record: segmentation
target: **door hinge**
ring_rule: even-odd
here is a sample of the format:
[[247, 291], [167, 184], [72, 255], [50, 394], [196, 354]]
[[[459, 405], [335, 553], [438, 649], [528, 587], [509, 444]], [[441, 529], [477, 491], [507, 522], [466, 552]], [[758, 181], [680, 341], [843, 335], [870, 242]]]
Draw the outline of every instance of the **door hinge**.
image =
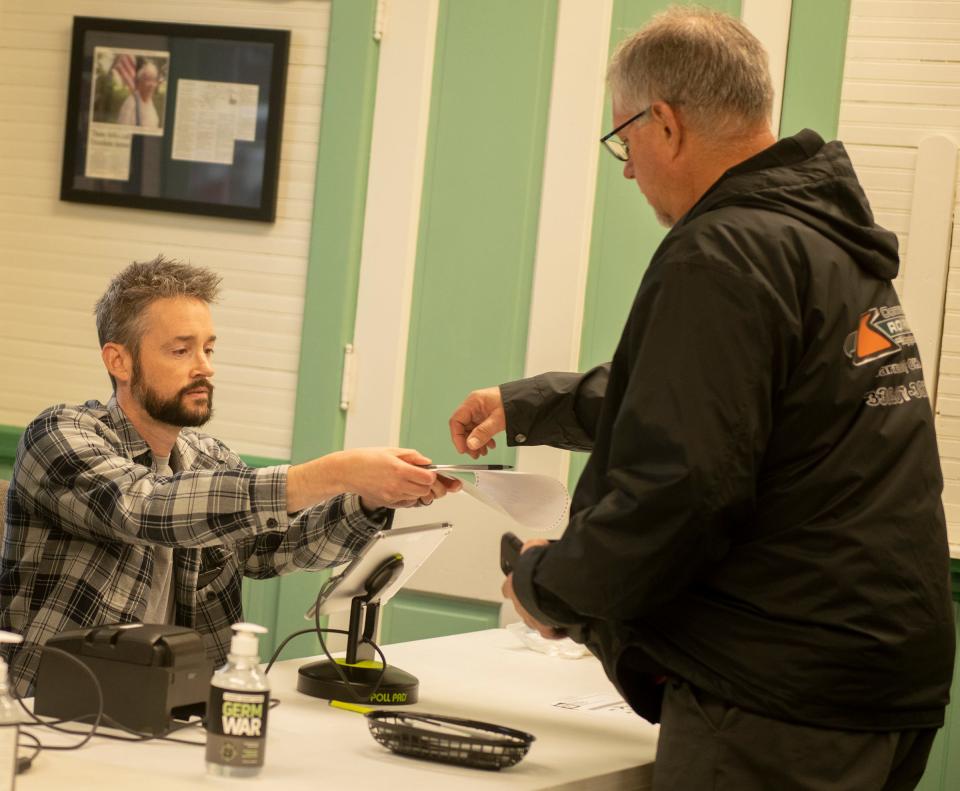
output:
[[383, 38], [387, 22], [388, 4], [388, 0], [378, 0], [377, 5], [374, 22], [373, 37], [375, 41], [380, 42]]
[[352, 342], [344, 345], [342, 372], [340, 399], [340, 409], [345, 412], [348, 411], [354, 390], [355, 378], [356, 372], [354, 348]]

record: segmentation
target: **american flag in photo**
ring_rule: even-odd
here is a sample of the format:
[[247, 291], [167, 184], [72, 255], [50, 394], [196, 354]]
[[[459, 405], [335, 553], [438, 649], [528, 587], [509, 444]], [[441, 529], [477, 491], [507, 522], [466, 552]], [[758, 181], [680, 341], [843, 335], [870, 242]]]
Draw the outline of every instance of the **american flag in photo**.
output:
[[112, 68], [117, 73], [125, 85], [132, 91], [134, 91], [136, 75], [136, 62], [135, 57], [129, 54], [120, 54], [116, 57]]

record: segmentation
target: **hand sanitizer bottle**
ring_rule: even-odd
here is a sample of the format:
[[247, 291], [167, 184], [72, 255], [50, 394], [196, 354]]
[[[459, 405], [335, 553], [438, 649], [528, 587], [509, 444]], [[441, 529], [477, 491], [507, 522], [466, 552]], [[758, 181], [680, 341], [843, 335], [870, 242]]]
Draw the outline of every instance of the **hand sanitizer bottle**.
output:
[[[0, 791], [10, 791], [14, 790], [17, 765], [17, 749], [20, 718], [17, 704], [9, 692], [7, 663], [0, 657]], [[20, 635], [0, 630], [0, 643], [19, 643], [23, 640]]]
[[231, 626], [234, 631], [227, 663], [213, 674], [206, 714], [207, 741], [206, 746], [207, 774], [228, 777], [253, 777], [259, 774], [264, 762], [266, 729], [269, 704], [269, 686], [265, 675], [259, 667], [258, 635], [268, 632], [263, 626], [247, 623], [238, 623]]

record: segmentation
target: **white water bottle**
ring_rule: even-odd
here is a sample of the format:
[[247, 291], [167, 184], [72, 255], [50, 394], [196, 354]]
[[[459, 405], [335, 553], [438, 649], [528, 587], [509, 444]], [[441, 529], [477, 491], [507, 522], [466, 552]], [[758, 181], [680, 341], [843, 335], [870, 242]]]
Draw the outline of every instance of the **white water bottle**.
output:
[[229, 777], [253, 777], [259, 774], [264, 762], [267, 719], [269, 707], [269, 685], [265, 675], [259, 666], [258, 635], [266, 633], [267, 629], [256, 624], [238, 623], [231, 626], [234, 631], [227, 663], [213, 674], [206, 713], [207, 723], [206, 764], [208, 774]]
[[[14, 790], [17, 765], [17, 752], [20, 718], [17, 704], [9, 692], [8, 664], [0, 657], [0, 791], [10, 791]], [[10, 632], [0, 631], [0, 643], [19, 643], [23, 640], [21, 636]]]

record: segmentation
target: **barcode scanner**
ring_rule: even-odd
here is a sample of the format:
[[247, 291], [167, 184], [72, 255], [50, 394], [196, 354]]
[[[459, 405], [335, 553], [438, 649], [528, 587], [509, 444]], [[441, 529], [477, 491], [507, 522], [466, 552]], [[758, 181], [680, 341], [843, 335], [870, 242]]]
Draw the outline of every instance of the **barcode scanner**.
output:
[[512, 573], [519, 559], [523, 542], [517, 535], [509, 531], [503, 534], [501, 538], [500, 551], [500, 567], [505, 576]]

